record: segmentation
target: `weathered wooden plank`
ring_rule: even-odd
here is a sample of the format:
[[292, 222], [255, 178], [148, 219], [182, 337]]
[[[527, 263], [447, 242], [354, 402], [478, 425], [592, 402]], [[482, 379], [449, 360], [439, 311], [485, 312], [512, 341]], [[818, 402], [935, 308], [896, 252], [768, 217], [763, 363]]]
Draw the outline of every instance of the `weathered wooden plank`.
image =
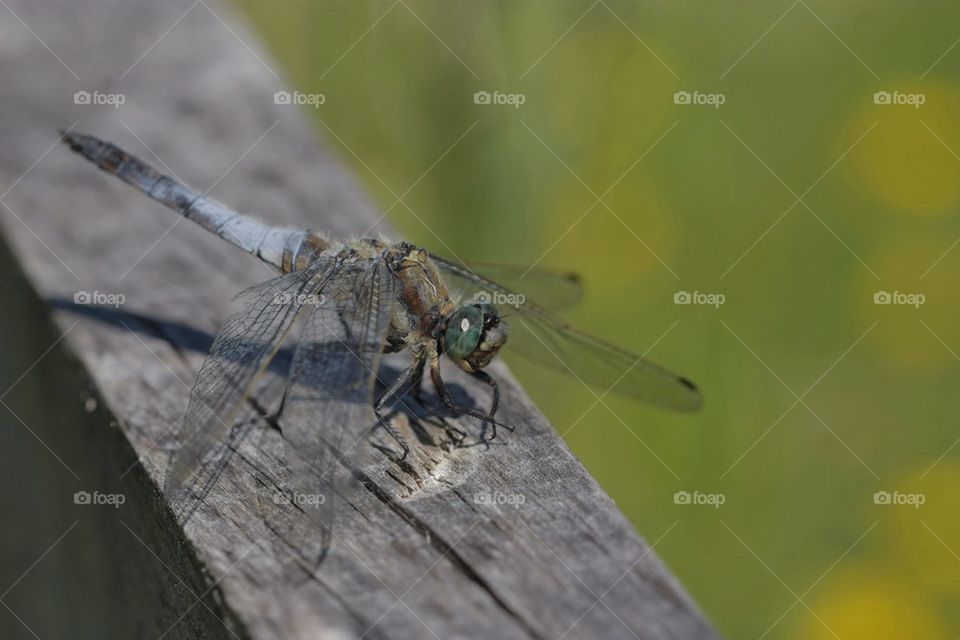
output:
[[[268, 269], [56, 146], [56, 128], [72, 126], [114, 141], [175, 173], [196, 188], [272, 223], [310, 226], [343, 235], [363, 232], [379, 218], [376, 209], [293, 108], [273, 104], [273, 92], [281, 86], [250, 34], [217, 3], [134, 0], [6, 0], [19, 19], [3, 14], [0, 44], [4, 97], [0, 104], [3, 141], [0, 151], [1, 220], [16, 261], [66, 337], [36, 370], [60, 371], [74, 353], [104, 409], [87, 415], [81, 393], [68, 396], [56, 425], [39, 411], [34, 425], [38, 438], [52, 443], [29, 457], [66, 475], [55, 456], [81, 472], [73, 490], [116, 490], [138, 497], [113, 514], [80, 512], [76, 529], [109, 530], [104, 542], [137, 551], [117, 557], [118, 564], [159, 562], [171, 571], [145, 567], [144, 576], [165, 576], [128, 602], [118, 593], [116, 604], [142, 607], [159, 593], [142, 617], [148, 638], [169, 627], [168, 637], [314, 638], [318, 637], [709, 638], [714, 634], [680, 586], [575, 459], [501, 364], [492, 371], [503, 380], [503, 419], [518, 427], [506, 445], [444, 448], [442, 429], [401, 412], [394, 421], [415, 445], [409, 470], [382, 454], [362, 470], [362, 482], [345, 488], [332, 551], [316, 572], [303, 549], [314, 535], [297, 509], [273, 499], [284, 472], [280, 434], [255, 413], [204, 502], [182, 530], [159, 494], [193, 378], [234, 293], [271, 275]], [[115, 310], [73, 304], [78, 291], [124, 295], [124, 304]], [[73, 104], [76, 90], [123, 95], [123, 106]], [[452, 371], [450, 376], [475, 403], [486, 403], [486, 393]], [[61, 431], [70, 416], [85, 416], [83, 433]], [[120, 426], [113, 441], [95, 434], [110, 429], [108, 411]], [[28, 343], [36, 354], [52, 329]], [[458, 426], [475, 436], [479, 426], [462, 420]], [[367, 446], [392, 444], [377, 434]], [[125, 457], [122, 464], [101, 462], [105, 456]], [[10, 618], [10, 628], [23, 634], [24, 626]]]

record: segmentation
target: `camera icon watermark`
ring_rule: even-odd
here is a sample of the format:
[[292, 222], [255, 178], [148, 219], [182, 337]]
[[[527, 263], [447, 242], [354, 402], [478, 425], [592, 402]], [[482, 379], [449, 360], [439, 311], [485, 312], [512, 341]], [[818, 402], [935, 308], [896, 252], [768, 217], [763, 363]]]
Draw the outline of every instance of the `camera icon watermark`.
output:
[[473, 496], [473, 500], [475, 504], [490, 505], [511, 506], [515, 509], [519, 509], [521, 505], [525, 504], [526, 499], [524, 494], [518, 493], [508, 493], [497, 491], [485, 492], [478, 493]]
[[289, 292], [276, 295], [273, 300], [274, 305], [311, 306], [320, 307], [326, 303], [326, 297], [322, 294], [300, 294]]
[[925, 94], [919, 93], [903, 93], [899, 91], [878, 91], [873, 94], [873, 103], [877, 105], [902, 105], [911, 106], [918, 108], [925, 103], [926, 99]]
[[678, 291], [674, 293], [673, 300], [674, 304], [681, 305], [695, 305], [712, 306], [718, 308], [727, 302], [724, 294], [720, 293], [708, 293], [696, 291], [692, 292], [684, 291]]
[[118, 308], [124, 304], [126, 300], [125, 295], [120, 293], [111, 293], [95, 291], [91, 292], [83, 291], [77, 291], [74, 295], [74, 303], [78, 305], [112, 306]]
[[326, 503], [326, 495], [321, 493], [306, 494], [295, 492], [286, 493], [286, 492], [279, 491], [273, 495], [273, 502], [277, 505], [295, 505], [299, 507], [316, 507]]
[[525, 94], [519, 93], [504, 93], [497, 91], [490, 92], [481, 90], [474, 93], [473, 98], [474, 104], [481, 105], [509, 105], [518, 108], [526, 102]]
[[118, 108], [126, 102], [126, 96], [121, 93], [103, 93], [99, 91], [90, 92], [85, 90], [81, 90], [74, 93], [73, 98], [74, 105], [106, 105]]
[[273, 100], [274, 104], [279, 105], [286, 105], [309, 106], [317, 109], [327, 101], [324, 93], [304, 93], [297, 91], [291, 92], [282, 90], [274, 93]]
[[497, 291], [490, 292], [486, 291], [480, 291], [474, 294], [473, 299], [473, 304], [488, 304], [518, 308], [524, 304], [526, 299], [525, 294], [515, 293], [508, 293]]
[[918, 308], [925, 303], [925, 295], [921, 293], [907, 293], [896, 291], [892, 292], [884, 291], [878, 291], [874, 293], [873, 300], [874, 304], [879, 305], [894, 305], [911, 306]]
[[117, 509], [125, 503], [127, 497], [121, 493], [112, 494], [110, 493], [102, 493], [98, 491], [90, 492], [82, 490], [74, 493], [73, 498], [74, 504], [84, 506], [100, 506], [102, 505], [111, 506]]
[[726, 102], [726, 96], [722, 93], [705, 93], [698, 91], [689, 92], [680, 90], [673, 94], [673, 103], [677, 105], [704, 105], [718, 108]]
[[689, 492], [681, 490], [674, 493], [673, 498], [674, 504], [681, 505], [704, 505], [718, 508], [727, 502], [725, 494], [719, 493], [705, 493], [698, 491]]
[[926, 499], [925, 494], [921, 493], [902, 493], [898, 491], [889, 492], [881, 490], [873, 493], [873, 502], [877, 505], [900, 505], [911, 506], [917, 509], [925, 503]]

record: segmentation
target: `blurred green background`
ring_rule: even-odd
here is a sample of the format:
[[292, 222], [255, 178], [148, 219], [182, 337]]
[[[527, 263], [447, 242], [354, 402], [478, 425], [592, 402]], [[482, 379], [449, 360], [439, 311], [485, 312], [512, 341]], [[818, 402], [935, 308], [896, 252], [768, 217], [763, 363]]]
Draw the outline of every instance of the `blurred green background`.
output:
[[[680, 417], [608, 396], [604, 407], [577, 381], [508, 358], [517, 375], [575, 452], [729, 638], [940, 638], [960, 635], [960, 535], [958, 438], [960, 302], [955, 276], [960, 266], [960, 148], [960, 5], [954, 2], [745, 2], [735, 3], [410, 0], [286, 1], [282, 4], [238, 0], [283, 66], [293, 89], [324, 94], [325, 104], [305, 109], [361, 177], [403, 236], [434, 251], [471, 260], [534, 263], [583, 273], [590, 297], [568, 317], [584, 328], [685, 373], [700, 384], [707, 402], [700, 414]], [[673, 304], [678, 291], [724, 294], [722, 306]], [[523, 105], [475, 104], [476, 91], [523, 94]], [[923, 305], [874, 304], [877, 292], [923, 294]], [[677, 491], [723, 495], [722, 506], [674, 503]], [[922, 496], [923, 506], [875, 504], [876, 491]], [[674, 103], [677, 91], [723, 95], [723, 105]], [[923, 105], [874, 103], [877, 91], [922, 96]]]

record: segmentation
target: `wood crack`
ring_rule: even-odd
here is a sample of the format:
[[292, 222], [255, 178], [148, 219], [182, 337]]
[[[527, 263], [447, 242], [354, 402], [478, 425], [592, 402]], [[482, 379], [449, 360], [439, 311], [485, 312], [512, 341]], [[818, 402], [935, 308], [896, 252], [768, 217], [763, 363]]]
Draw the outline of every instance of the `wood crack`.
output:
[[489, 595], [495, 604], [521, 626], [530, 637], [545, 640], [546, 636], [542, 635], [535, 627], [509, 605], [475, 569], [450, 545], [445, 541], [438, 531], [402, 505], [364, 473], [357, 471], [355, 475], [365, 488], [386, 506], [399, 516], [426, 539], [434, 548], [468, 579]]

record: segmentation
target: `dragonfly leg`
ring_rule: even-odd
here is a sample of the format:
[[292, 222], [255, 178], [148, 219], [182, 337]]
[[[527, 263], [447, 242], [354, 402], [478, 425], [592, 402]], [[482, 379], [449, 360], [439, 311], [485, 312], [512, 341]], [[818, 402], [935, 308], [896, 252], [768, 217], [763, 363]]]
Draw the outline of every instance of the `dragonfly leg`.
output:
[[414, 365], [414, 369], [411, 382], [411, 394], [418, 403], [422, 405], [423, 403], [421, 399], [422, 382], [426, 363], [426, 358], [420, 358]]
[[272, 420], [267, 423], [272, 423], [271, 426], [282, 432], [282, 430], [280, 426], [287, 400], [289, 391], [289, 387], [287, 384], [284, 388], [279, 406], [272, 416]]
[[[499, 406], [500, 392], [496, 379], [483, 370], [475, 370], [471, 375], [491, 387], [492, 391], [492, 400], [491, 407], [487, 415], [487, 419], [491, 422], [492, 425], [490, 441], [496, 439], [496, 429], [497, 423], [493, 421]], [[503, 424], [504, 427], [513, 432], [513, 427]]]
[[497, 420], [493, 417], [499, 401], [499, 393], [495, 381], [488, 375], [489, 382], [485, 381], [494, 388], [494, 404], [490, 413], [486, 414], [457, 404], [447, 389], [442, 379], [439, 363], [431, 363], [431, 380], [444, 406], [455, 413], [471, 416], [491, 425], [491, 437], [486, 441], [491, 441], [496, 438], [496, 430], [498, 426], [514, 431], [512, 427]]
[[429, 404], [422, 394], [423, 388], [423, 379], [427, 359], [424, 357], [416, 360], [412, 377], [409, 387], [409, 392], [415, 402], [432, 416], [440, 419], [444, 430], [451, 441], [458, 445], [465, 439], [466, 433], [459, 429], [451, 425], [439, 415]]
[[415, 363], [402, 372], [397, 378], [383, 393], [373, 404], [373, 409], [377, 419], [378, 425], [384, 428], [394, 439], [404, 452], [399, 460], [403, 461], [409, 453], [409, 447], [402, 435], [387, 421], [383, 418], [382, 411], [385, 404], [391, 399], [407, 388], [411, 381], [416, 378], [418, 365], [422, 376], [422, 364]]

